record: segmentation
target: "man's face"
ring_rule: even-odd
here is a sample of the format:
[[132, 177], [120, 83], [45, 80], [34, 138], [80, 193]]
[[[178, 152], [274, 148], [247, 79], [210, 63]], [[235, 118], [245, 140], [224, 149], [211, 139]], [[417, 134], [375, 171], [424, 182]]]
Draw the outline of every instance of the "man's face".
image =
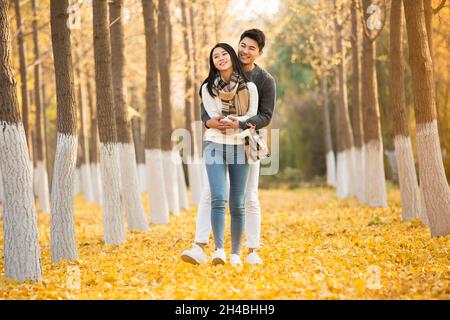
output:
[[244, 65], [248, 65], [254, 63], [255, 60], [262, 54], [262, 50], [259, 50], [259, 48], [258, 43], [254, 40], [248, 37], [244, 37], [239, 44], [238, 49], [238, 56], [240, 60]]

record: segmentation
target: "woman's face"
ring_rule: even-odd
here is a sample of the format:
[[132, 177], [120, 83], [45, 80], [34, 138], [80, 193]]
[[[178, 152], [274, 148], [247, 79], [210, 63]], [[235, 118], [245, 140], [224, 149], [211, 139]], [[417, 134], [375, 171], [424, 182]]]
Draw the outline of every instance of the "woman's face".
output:
[[220, 47], [218, 47], [213, 50], [212, 56], [214, 65], [217, 69], [219, 71], [225, 71], [231, 68], [232, 68], [232, 63], [231, 58], [228, 52], [224, 49]]

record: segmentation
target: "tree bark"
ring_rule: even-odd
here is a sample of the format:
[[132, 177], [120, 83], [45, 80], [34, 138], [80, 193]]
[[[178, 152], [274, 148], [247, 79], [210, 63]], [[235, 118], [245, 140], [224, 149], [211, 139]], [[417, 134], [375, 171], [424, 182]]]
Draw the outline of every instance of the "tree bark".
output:
[[[184, 48], [186, 55], [185, 79], [185, 127], [188, 131], [191, 138], [191, 153], [194, 147], [194, 143], [192, 125], [192, 100], [194, 92], [193, 93], [192, 78], [192, 73], [191, 50], [188, 32], [188, 26], [185, 0], [181, 0], [180, 3], [182, 15], [182, 31], [184, 43]], [[192, 153], [187, 156], [191, 157]]]
[[36, 109], [35, 130], [35, 138], [36, 150], [35, 157], [37, 164], [35, 175], [37, 188], [36, 192], [39, 198], [40, 211], [44, 212], [50, 212], [48, 180], [46, 160], [46, 152], [44, 124], [44, 113], [45, 111], [42, 105], [41, 92], [41, 72], [40, 68], [41, 64], [37, 63], [40, 59], [39, 44], [39, 37], [37, 23], [38, 18], [36, 0], [32, 0], [33, 21], [32, 24], [34, 48], [34, 57], [36, 62], [34, 68], [34, 92]]
[[70, 31], [67, 26], [67, 16], [68, 0], [51, 0], [51, 27], [57, 102], [57, 142], [52, 183], [51, 204], [51, 251], [52, 261], [55, 263], [63, 259], [71, 260], [77, 258], [73, 209], [74, 201], [74, 177], [76, 164], [77, 146], [77, 131], [76, 103], [71, 48]]
[[348, 112], [347, 89], [346, 80], [345, 51], [343, 45], [343, 40], [341, 27], [338, 23], [337, 16], [336, 14], [334, 18], [335, 30], [335, 40], [336, 52], [339, 57], [339, 62], [336, 67], [336, 73], [335, 77], [336, 83], [336, 125], [337, 147], [337, 194], [341, 197], [345, 197], [354, 194], [354, 185], [353, 181], [354, 165], [353, 135]]
[[147, 1], [143, 0], [143, 12], [145, 29], [146, 45], [146, 119], [145, 148], [148, 149], [161, 149], [161, 107], [159, 97], [159, 92], [158, 77], [159, 73], [157, 33], [156, 20], [156, 13], [157, 9], [155, 5], [155, 1]]
[[169, 20], [169, 12], [168, 3], [165, 1], [159, 1], [158, 16], [158, 56], [160, 79], [160, 86], [162, 118], [162, 129], [161, 144], [162, 150], [167, 151], [172, 150], [171, 132], [172, 134], [172, 114], [171, 93], [170, 70], [170, 62], [168, 38]]
[[411, 67], [417, 136], [417, 143], [419, 163], [419, 172], [422, 191], [432, 236], [446, 235], [450, 233], [450, 192], [446, 178], [440, 150], [439, 138], [436, 117], [436, 105], [434, 87], [433, 66], [428, 42], [423, 1], [404, 0], [409, 49], [409, 58]]
[[148, 227], [140, 195], [135, 152], [134, 145], [132, 140], [131, 123], [128, 117], [128, 108], [124, 83], [125, 52], [124, 41], [124, 32], [122, 15], [123, 7], [123, 0], [115, 0], [109, 3], [111, 32], [112, 68], [114, 94], [115, 92], [114, 100], [116, 116], [116, 122], [118, 133], [119, 150], [122, 193], [122, 202], [127, 216], [128, 226], [129, 230], [139, 230], [148, 231]]
[[169, 221], [169, 212], [163, 172], [163, 162], [161, 148], [161, 113], [159, 100], [158, 79], [158, 71], [159, 67], [158, 58], [159, 37], [157, 35], [157, 22], [156, 15], [157, 7], [154, 1], [142, 0], [145, 31], [146, 47], [146, 118], [145, 141], [145, 159], [148, 177], [148, 190], [150, 207], [151, 221], [154, 224], [167, 224]]
[[166, 193], [170, 212], [175, 215], [179, 215], [179, 197], [177, 173], [177, 169], [172, 157], [172, 143], [171, 139], [172, 129], [172, 114], [171, 91], [170, 69], [171, 61], [169, 40], [168, 36], [170, 25], [169, 1], [159, 1], [158, 12], [158, 57], [160, 78], [162, 121], [162, 129], [161, 144], [163, 159], [163, 167]]
[[352, 19], [352, 34], [351, 38], [352, 54], [353, 79], [352, 83], [353, 87], [351, 100], [352, 104], [352, 120], [354, 143], [355, 148], [361, 148], [364, 140], [364, 133], [362, 120], [361, 99], [361, 60], [359, 43], [361, 39], [360, 34], [358, 10], [356, 6], [356, 0], [352, 0], [352, 7], [351, 11]]
[[406, 220], [412, 219], [420, 217], [421, 209], [420, 196], [417, 177], [415, 167], [411, 141], [408, 125], [408, 117], [405, 102], [404, 74], [403, 53], [403, 19], [402, 0], [392, 2], [391, 6], [390, 27], [390, 95], [395, 137], [394, 138], [395, 152], [399, 174], [399, 179], [402, 203], [402, 218]]
[[125, 242], [125, 236], [123, 220], [121, 208], [121, 190], [119, 158], [119, 150], [117, 142], [117, 131], [116, 127], [111, 62], [110, 34], [108, 18], [108, 2], [101, 0], [93, 0], [93, 18], [95, 73], [97, 100], [97, 113], [99, 124], [100, 148], [100, 162], [102, 177], [102, 184], [104, 195], [103, 212], [104, 240], [105, 244], [119, 244]]
[[200, 116], [200, 112], [199, 87], [199, 83], [202, 81], [199, 78], [199, 72], [198, 49], [198, 45], [196, 28], [196, 20], [195, 18], [196, 12], [194, 12], [194, 6], [191, 2], [189, 9], [190, 21], [189, 19], [192, 44], [192, 55], [194, 78], [193, 88], [194, 94], [194, 121], [201, 121]]
[[332, 145], [332, 141], [330, 121], [329, 102], [329, 94], [327, 82], [327, 77], [323, 74], [321, 78], [321, 87], [323, 103], [323, 111], [324, 133], [324, 142], [326, 158], [327, 184], [334, 187], [336, 186], [336, 174], [335, 157]]
[[4, 256], [4, 268], [5, 276], [22, 282], [29, 279], [34, 281], [41, 277], [40, 251], [38, 237], [38, 231], [34, 201], [31, 169], [23, 124], [20, 121], [19, 108], [17, 94], [17, 83], [12, 71], [11, 50], [10, 25], [8, 18], [8, 1], [0, 0], [0, 128], [0, 172], [2, 172], [2, 182], [5, 199], [3, 206]]
[[[375, 64], [376, 56], [376, 52], [375, 39], [370, 39], [367, 34], [364, 34], [363, 41], [362, 70], [362, 95], [363, 111], [365, 154], [365, 194], [365, 199], [371, 207], [375, 207], [379, 206], [383, 207], [387, 207], [387, 200], [383, 159], [383, 145], [381, 135], [381, 131], [377, 81]], [[363, 0], [363, 11], [367, 13], [367, 7], [371, 4], [371, 0]]]
[[19, 64], [20, 72], [21, 90], [22, 114], [23, 122], [30, 160], [34, 159], [33, 158], [33, 150], [30, 130], [29, 125], [29, 119], [30, 109], [28, 95], [28, 80], [27, 67], [26, 54], [24, 34], [24, 26], [22, 22], [21, 10], [20, 5], [20, 0], [14, 0], [16, 19], [17, 28], [18, 32], [17, 36], [19, 56]]

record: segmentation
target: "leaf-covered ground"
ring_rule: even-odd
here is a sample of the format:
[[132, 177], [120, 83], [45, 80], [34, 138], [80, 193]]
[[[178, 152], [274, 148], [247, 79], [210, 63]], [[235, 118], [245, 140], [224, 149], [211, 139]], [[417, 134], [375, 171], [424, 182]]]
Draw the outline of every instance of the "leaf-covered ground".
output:
[[[263, 266], [243, 266], [235, 269], [228, 264], [221, 266], [204, 265], [194, 266], [181, 261], [180, 253], [191, 245], [195, 228], [195, 207], [177, 217], [171, 217], [170, 225], [160, 226], [152, 225], [150, 232], [127, 232], [127, 243], [119, 246], [102, 245], [102, 221], [100, 207], [84, 202], [82, 196], [76, 196], [76, 231], [79, 254], [78, 261], [52, 264], [50, 260], [49, 236], [50, 216], [40, 213], [38, 217], [43, 273], [43, 279], [36, 284], [20, 283], [4, 278], [3, 239], [0, 234], [0, 298], [9, 299], [324, 299], [450, 299], [450, 237], [431, 238], [427, 229], [417, 221], [400, 222], [399, 192], [396, 188], [389, 191], [389, 209], [373, 209], [359, 205], [355, 199], [338, 200], [333, 189], [301, 189], [297, 190], [261, 190], [260, 196], [262, 208], [262, 246], [260, 253], [265, 263]], [[207, 250], [210, 255], [214, 249], [211, 241]], [[229, 235], [226, 239], [228, 253], [230, 241]], [[147, 211], [147, 197], [143, 197]], [[229, 233], [229, 220], [227, 220], [227, 233]]]

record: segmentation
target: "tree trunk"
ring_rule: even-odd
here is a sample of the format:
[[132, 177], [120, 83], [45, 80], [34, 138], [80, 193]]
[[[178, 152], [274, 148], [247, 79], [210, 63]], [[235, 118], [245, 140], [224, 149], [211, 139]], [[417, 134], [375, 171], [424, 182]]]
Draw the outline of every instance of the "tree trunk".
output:
[[[194, 90], [192, 79], [193, 74], [192, 65], [192, 59], [191, 54], [192, 50], [188, 32], [189, 26], [187, 18], [186, 1], [184, 0], [180, 0], [182, 16], [184, 47], [186, 55], [185, 82], [185, 126], [189, 133], [189, 149], [183, 150], [184, 156], [187, 162], [189, 178], [189, 185], [191, 192], [192, 203], [196, 205], [199, 203], [201, 191], [201, 176], [198, 171], [198, 166], [195, 162], [196, 157], [193, 157], [192, 153], [195, 148], [195, 137], [192, 129], [193, 125], [192, 114], [192, 106], [193, 96], [197, 94]], [[184, 147], [188, 147], [186, 143]], [[181, 173], [183, 171], [177, 170]]]
[[96, 108], [94, 102], [94, 96], [92, 90], [90, 73], [88, 71], [87, 76], [86, 87], [91, 120], [90, 138], [92, 149], [90, 153], [90, 165], [93, 191], [96, 201], [99, 205], [103, 205], [103, 190], [101, 181], [101, 171], [99, 161], [99, 142], [98, 125]]
[[117, 141], [117, 132], [116, 127], [111, 62], [110, 34], [108, 18], [108, 2], [100, 0], [93, 0], [93, 20], [94, 42], [95, 76], [96, 82], [98, 127], [100, 140], [100, 160], [102, 184], [104, 194], [103, 205], [103, 214], [104, 244], [119, 244], [125, 242], [125, 233], [122, 213], [120, 172], [119, 159], [119, 149]]
[[27, 67], [26, 54], [24, 34], [24, 26], [22, 22], [20, 3], [20, 0], [14, 0], [17, 27], [18, 31], [17, 38], [18, 43], [19, 61], [20, 75], [21, 87], [22, 115], [23, 120], [23, 124], [25, 132], [29, 155], [30, 161], [32, 161], [33, 157], [33, 152], [30, 129], [29, 126], [29, 117], [30, 111], [28, 95], [28, 82]]
[[450, 233], [450, 191], [445, 175], [440, 148], [436, 117], [436, 110], [432, 61], [428, 44], [423, 5], [423, 1], [404, 0], [409, 49], [409, 57], [411, 66], [416, 124], [420, 182], [432, 236], [442, 236]]
[[399, 179], [402, 203], [402, 219], [408, 220], [420, 217], [421, 209], [420, 196], [417, 177], [415, 167], [411, 141], [409, 133], [407, 112], [405, 102], [404, 74], [403, 53], [403, 13], [401, 0], [392, 2], [390, 21], [390, 92], [395, 138], [394, 137], [395, 151], [399, 174]]
[[[365, 164], [365, 177], [364, 182], [365, 198], [368, 204], [372, 207], [387, 207], [387, 199], [383, 158], [383, 145], [381, 137], [380, 115], [378, 97], [378, 90], [375, 64], [376, 52], [375, 40], [370, 39], [364, 33], [363, 42], [362, 69], [362, 97], [363, 111], [364, 133], [364, 146], [366, 163]], [[372, 2], [368, 0], [363, 0], [363, 9], [366, 13], [368, 7]]]
[[360, 21], [358, 9], [356, 4], [356, 0], [352, 0], [351, 14], [352, 28], [351, 42], [352, 50], [352, 74], [353, 72], [351, 101], [352, 107], [352, 124], [355, 152], [355, 165], [354, 169], [356, 177], [360, 178], [355, 180], [356, 196], [360, 202], [365, 202], [364, 195], [364, 176], [365, 172], [364, 167], [365, 162], [363, 145], [364, 147], [364, 134], [362, 118], [361, 95], [361, 60], [360, 43], [361, 45]]
[[128, 226], [129, 230], [140, 230], [147, 231], [149, 230], [140, 194], [134, 145], [132, 140], [131, 123], [128, 117], [128, 108], [124, 83], [125, 52], [124, 43], [124, 32], [122, 15], [123, 7], [123, 0], [115, 0], [109, 3], [111, 32], [112, 71], [114, 92], [115, 122], [116, 121], [120, 163], [122, 194], [124, 208], [127, 216]]
[[80, 156], [80, 188], [84, 195], [86, 202], [94, 202], [94, 196], [89, 158], [89, 150], [86, 120], [86, 100], [84, 86], [85, 79], [81, 68], [82, 48], [82, 40], [80, 36], [76, 42], [75, 55], [77, 62], [75, 68], [75, 73], [77, 81], [77, 86], [78, 105], [80, 112], [80, 123], [81, 123], [79, 136], [80, 148], [78, 153]]
[[323, 103], [323, 110], [324, 132], [324, 142], [326, 157], [327, 183], [327, 185], [335, 187], [336, 185], [336, 171], [335, 156], [332, 145], [332, 141], [330, 121], [329, 104], [329, 95], [327, 81], [327, 77], [324, 75], [322, 75], [321, 82], [321, 87]]
[[176, 164], [172, 159], [172, 143], [171, 139], [172, 129], [172, 115], [170, 69], [170, 64], [171, 58], [169, 52], [169, 45], [168, 36], [170, 19], [169, 6], [168, 1], [159, 1], [158, 12], [158, 58], [160, 77], [160, 87], [162, 118], [162, 131], [161, 142], [163, 161], [163, 166], [164, 178], [169, 210], [173, 215], [179, 215], [179, 196]]
[[36, 111], [35, 129], [36, 139], [36, 153], [35, 157], [37, 162], [37, 166], [35, 174], [36, 177], [37, 193], [39, 200], [40, 212], [50, 212], [49, 195], [48, 178], [46, 160], [46, 150], [44, 124], [44, 113], [45, 111], [42, 104], [41, 93], [41, 72], [40, 68], [41, 64], [37, 62], [40, 60], [39, 43], [39, 37], [37, 23], [38, 16], [37, 11], [36, 0], [32, 0], [33, 20], [32, 24], [33, 32], [35, 64], [34, 69], [34, 88]]
[[71, 49], [70, 32], [66, 23], [68, 18], [67, 14], [68, 0], [51, 0], [51, 26], [57, 100], [57, 141], [53, 172], [51, 199], [51, 251], [52, 261], [55, 263], [63, 259], [71, 260], [77, 258], [77, 254], [74, 223], [74, 178], [77, 155], [77, 130], [76, 103]]
[[141, 104], [138, 98], [135, 87], [130, 87], [131, 97], [131, 107], [135, 110], [138, 115], [132, 117], [132, 131], [136, 157], [137, 166], [139, 174], [138, 177], [139, 178], [140, 192], [144, 192], [148, 190], [147, 178], [147, 174], [145, 164], [145, 149], [143, 144], [142, 133], [142, 118], [144, 113], [141, 107]]
[[24, 128], [20, 118], [17, 94], [17, 83], [12, 71], [10, 25], [8, 18], [8, 1], [0, 0], [0, 128], [0, 170], [3, 174], [2, 178], [5, 200], [3, 207], [4, 257], [4, 271], [6, 277], [23, 282], [28, 279], [35, 280], [41, 277], [40, 251], [38, 237], [38, 232], [33, 192], [32, 176]]
[[167, 224], [169, 221], [169, 215], [168, 206], [164, 183], [161, 144], [161, 112], [159, 100], [158, 77], [158, 43], [156, 22], [156, 14], [157, 8], [154, 1], [142, 0], [145, 31], [146, 47], [146, 116], [145, 145], [145, 153], [148, 178], [148, 190], [150, 206], [151, 222], [155, 224]]
[[354, 160], [353, 137], [348, 111], [346, 78], [345, 63], [345, 52], [343, 46], [342, 30], [337, 21], [337, 17], [335, 17], [335, 30], [336, 52], [340, 58], [337, 68], [337, 93], [336, 116], [337, 123], [336, 128], [337, 132], [336, 134], [338, 142], [337, 155], [337, 193], [339, 197], [346, 197], [355, 194], [354, 177]]

